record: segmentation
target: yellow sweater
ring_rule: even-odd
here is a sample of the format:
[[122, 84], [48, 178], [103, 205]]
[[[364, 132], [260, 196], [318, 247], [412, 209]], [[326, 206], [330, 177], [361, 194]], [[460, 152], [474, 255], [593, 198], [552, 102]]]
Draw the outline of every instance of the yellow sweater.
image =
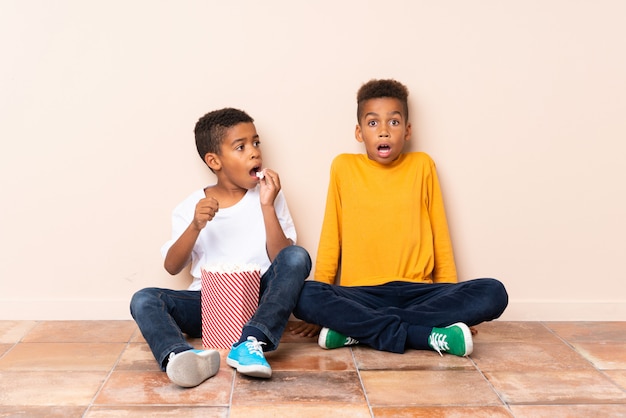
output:
[[456, 282], [457, 278], [452, 247], [439, 183], [434, 162], [426, 153], [405, 153], [390, 165], [386, 166], [369, 159], [365, 154], [343, 154], [336, 157], [332, 164], [325, 213], [316, 261], [315, 280], [333, 284], [340, 268], [340, 284], [344, 286], [372, 286], [394, 281], [423, 282]]

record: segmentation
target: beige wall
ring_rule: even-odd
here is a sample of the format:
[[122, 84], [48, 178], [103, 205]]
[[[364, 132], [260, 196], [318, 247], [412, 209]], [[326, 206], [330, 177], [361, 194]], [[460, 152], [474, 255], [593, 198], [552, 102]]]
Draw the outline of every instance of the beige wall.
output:
[[369, 78], [396, 77], [410, 88], [414, 133], [410, 149], [427, 151], [439, 166], [461, 279], [492, 275], [506, 283], [511, 299], [504, 320], [626, 320], [623, 264], [626, 232], [626, 170], [622, 161], [626, 155], [626, 2], [618, 0], [474, 1], [181, 1], [3, 1], [0, 10], [0, 193], [0, 319], [127, 319], [130, 295], [145, 286], [186, 288], [187, 276], [170, 277], [163, 271], [159, 248], [169, 236], [170, 209], [192, 191], [214, 181], [195, 152], [192, 129], [199, 116], [212, 109], [228, 106], [242, 107], [256, 118], [268, 165], [279, 172], [303, 245], [315, 256], [331, 159], [339, 153], [363, 151], [354, 138], [356, 89]]

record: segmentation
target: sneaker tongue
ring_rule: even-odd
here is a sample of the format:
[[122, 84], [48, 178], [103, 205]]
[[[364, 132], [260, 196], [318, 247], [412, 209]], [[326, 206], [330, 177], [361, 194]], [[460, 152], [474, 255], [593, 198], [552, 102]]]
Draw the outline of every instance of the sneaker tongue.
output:
[[248, 337], [246, 344], [246, 346], [251, 354], [256, 354], [262, 356], [263, 356], [263, 351], [262, 346], [266, 344], [265, 342], [261, 342], [257, 340], [253, 337]]
[[447, 341], [446, 342], [447, 336], [444, 334], [433, 331], [429, 337], [429, 345], [442, 356], [442, 351], [449, 351], [449, 347]]

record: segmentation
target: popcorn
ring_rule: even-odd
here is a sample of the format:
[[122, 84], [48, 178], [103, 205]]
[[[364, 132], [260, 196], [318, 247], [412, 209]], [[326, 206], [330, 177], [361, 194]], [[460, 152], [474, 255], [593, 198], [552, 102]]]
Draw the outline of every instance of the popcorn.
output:
[[202, 324], [202, 338], [203, 346], [207, 348], [226, 349], [230, 348], [239, 338], [243, 327], [257, 309], [258, 305], [260, 282], [260, 266], [256, 264], [212, 264], [201, 268], [201, 302]]
[[260, 179], [263, 179], [264, 177], [265, 176], [263, 171], [258, 171], [260, 172], [256, 172], [256, 176]]
[[213, 264], [209, 264], [203, 267], [202, 269], [212, 272], [219, 273], [224, 273], [228, 274], [246, 272], [251, 271], [260, 270], [260, 265], [253, 263], [240, 264], [224, 263], [215, 263]]

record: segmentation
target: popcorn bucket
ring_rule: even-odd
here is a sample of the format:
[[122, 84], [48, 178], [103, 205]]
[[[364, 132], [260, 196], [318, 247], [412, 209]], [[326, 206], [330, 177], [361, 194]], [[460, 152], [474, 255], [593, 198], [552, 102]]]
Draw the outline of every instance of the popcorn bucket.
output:
[[228, 349], [239, 340], [243, 326], [251, 318], [258, 306], [260, 279], [260, 267], [256, 265], [235, 266], [231, 265], [209, 265], [201, 269], [201, 299], [202, 321], [202, 343], [205, 348], [222, 349]]

